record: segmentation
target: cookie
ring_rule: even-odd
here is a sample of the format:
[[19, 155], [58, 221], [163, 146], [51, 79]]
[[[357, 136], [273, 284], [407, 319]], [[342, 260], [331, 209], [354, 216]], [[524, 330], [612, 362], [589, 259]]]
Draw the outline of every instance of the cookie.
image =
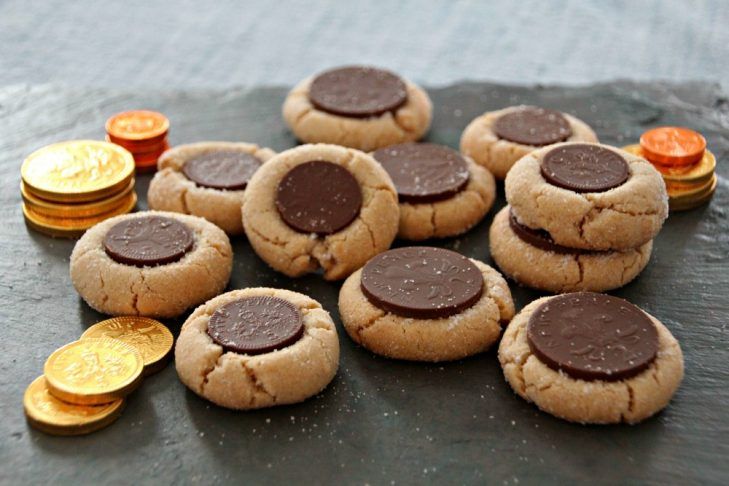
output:
[[481, 221], [491, 208], [495, 198], [495, 180], [487, 170], [448, 147], [429, 143], [405, 143], [378, 149], [371, 154], [389, 174], [398, 192], [400, 209], [399, 238], [409, 240], [421, 240], [454, 236], [464, 233]]
[[76, 244], [70, 257], [70, 274], [73, 285], [84, 300], [93, 308], [102, 313], [114, 315], [137, 315], [166, 318], [178, 316], [186, 310], [220, 293], [228, 283], [232, 268], [232, 250], [228, 237], [221, 229], [202, 218], [170, 212], [146, 211], [111, 218], [96, 225], [87, 231]]
[[322, 268], [326, 280], [343, 279], [360, 267], [371, 257], [389, 248], [397, 233], [399, 220], [399, 211], [396, 191], [387, 173], [371, 156], [357, 150], [332, 145], [317, 144], [300, 146], [281, 153], [271, 159], [257, 171], [249, 183], [244, 195], [243, 218], [244, 229], [255, 252], [274, 269], [294, 278]]
[[516, 315], [507, 328], [499, 346], [498, 356], [506, 379], [516, 393], [548, 413], [573, 422], [602, 424], [623, 422], [636, 423], [653, 415], [665, 407], [676, 391], [683, 377], [683, 356], [678, 342], [661, 322], [625, 300], [603, 294], [591, 293], [572, 293], [542, 298], [532, 302]]
[[362, 66], [350, 66], [329, 70], [303, 81], [291, 90], [286, 99], [282, 108], [284, 120], [299, 140], [309, 143], [330, 143], [368, 151], [394, 144], [418, 140], [428, 131], [432, 116], [432, 104], [426, 92], [414, 84], [386, 70]]
[[546, 232], [529, 228], [521, 224], [507, 205], [494, 218], [489, 234], [490, 254], [502, 272], [522, 285], [549, 292], [558, 293], [580, 291], [590, 291], [599, 292], [618, 288], [632, 281], [647, 265], [651, 254], [653, 243], [650, 241], [634, 249], [618, 251], [594, 251], [569, 248], [555, 244]]
[[530, 106], [514, 106], [483, 114], [472, 121], [463, 132], [460, 145], [461, 152], [489, 170], [499, 179], [504, 179], [516, 161], [537, 148], [559, 142], [599, 142], [596, 134], [586, 123], [571, 115], [552, 110]]
[[499, 273], [484, 263], [470, 259], [450, 250], [430, 247], [408, 247], [388, 251], [375, 257], [345, 281], [339, 295], [339, 311], [345, 330], [354, 341], [376, 354], [397, 359], [434, 362], [460, 359], [486, 350], [500, 337], [502, 324], [508, 322], [514, 314], [514, 304], [507, 284]]
[[148, 204], [151, 209], [175, 212], [203, 217], [218, 226], [230, 235], [243, 234], [241, 212], [244, 190], [250, 178], [260, 165], [275, 155], [275, 151], [247, 143], [219, 142], [200, 142], [177, 146], [165, 152], [160, 158], [158, 164], [158, 171], [150, 183], [148, 194]]
[[218, 405], [233, 409], [246, 410], [300, 402], [322, 391], [335, 376], [339, 361], [339, 345], [336, 327], [329, 314], [318, 302], [305, 295], [286, 290], [267, 288], [250, 288], [227, 292], [201, 305], [191, 314], [183, 325], [175, 347], [175, 363], [180, 380], [196, 394]]
[[625, 250], [640, 247], [656, 236], [668, 214], [668, 202], [666, 189], [660, 174], [652, 165], [640, 157], [607, 145], [578, 143], [565, 143], [551, 146], [531, 152], [516, 163], [507, 176], [505, 183], [506, 198], [520, 222], [531, 228], [546, 230], [555, 243], [566, 247], [593, 250]]

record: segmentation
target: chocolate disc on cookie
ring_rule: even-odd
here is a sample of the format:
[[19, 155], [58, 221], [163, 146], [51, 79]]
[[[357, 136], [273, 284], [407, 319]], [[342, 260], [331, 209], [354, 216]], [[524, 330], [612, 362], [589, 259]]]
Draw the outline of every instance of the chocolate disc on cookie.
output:
[[198, 155], [186, 161], [182, 168], [184, 175], [199, 186], [216, 189], [231, 190], [239, 190], [244, 189], [254, 172], [258, 169], [262, 162], [255, 156], [244, 152], [232, 150], [216, 150]]
[[242, 298], [227, 304], [217, 309], [210, 318], [207, 330], [209, 336], [227, 351], [252, 355], [265, 353], [283, 348], [291, 345], [300, 339], [304, 331], [303, 321], [299, 309], [289, 301], [277, 297], [265, 296], [255, 296]]
[[290, 170], [279, 183], [276, 195], [276, 205], [280, 215], [287, 225], [300, 232], [326, 235], [334, 233], [348, 226], [358, 216], [362, 203], [361, 186], [348, 170], [336, 164], [325, 161], [311, 161], [299, 165]]
[[493, 125], [493, 131], [499, 138], [520, 144], [534, 146], [544, 146], [567, 140], [572, 134], [572, 130], [568, 120], [559, 112], [536, 107], [524, 107], [500, 116]]
[[481, 297], [484, 285], [483, 275], [473, 262], [458, 253], [445, 249], [430, 247], [410, 247], [391, 250], [380, 254], [370, 260], [363, 268], [361, 279], [361, 290], [372, 304], [386, 311], [402, 316], [423, 319], [443, 318], [459, 313], [475, 304]]
[[458, 152], [447, 147], [429, 143], [405, 143], [380, 149], [374, 152], [373, 156], [387, 171], [396, 187], [401, 202], [425, 203], [450, 198], [464, 188], [468, 182], [470, 174], [466, 162]]
[[592, 253], [591, 251], [581, 249], [571, 248], [556, 244], [549, 233], [544, 230], [531, 228], [520, 223], [512, 209], [509, 212], [509, 225], [513, 232], [523, 241], [533, 246], [542, 250], [562, 254], [577, 254]]
[[192, 231], [184, 224], [175, 219], [163, 216], [151, 215], [124, 220], [116, 224], [106, 233], [103, 242], [106, 253], [111, 258], [119, 263], [141, 267], [162, 265], [178, 261], [193, 247], [194, 239]]
[[545, 154], [541, 163], [541, 173], [548, 183], [560, 187], [582, 193], [591, 192], [603, 192], [622, 185], [630, 175], [629, 166], [623, 157], [615, 151], [597, 145], [587, 144], [571, 144], [555, 148]]
[[580, 292], [561, 295], [550, 299], [536, 309], [530, 318], [527, 328], [527, 338], [530, 349], [541, 361], [551, 368], [564, 372], [576, 379], [617, 381], [635, 376], [650, 366], [658, 353], [658, 336], [656, 328], [651, 320], [641, 309], [622, 299], [604, 294]]
[[397, 76], [391, 72], [370, 67], [352, 66], [327, 71], [315, 77], [309, 88], [309, 100], [318, 109], [337, 115], [348, 117], [364, 118], [378, 116], [390, 111], [394, 111], [407, 101], [407, 91], [405, 83]]

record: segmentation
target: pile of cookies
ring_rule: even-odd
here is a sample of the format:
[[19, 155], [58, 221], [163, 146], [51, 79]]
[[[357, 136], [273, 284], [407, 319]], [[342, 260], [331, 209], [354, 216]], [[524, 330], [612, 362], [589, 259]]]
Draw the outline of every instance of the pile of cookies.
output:
[[134, 157], [137, 171], [142, 172], [150, 172], [156, 170], [158, 159], [169, 146], [167, 139], [169, 128], [169, 121], [162, 113], [146, 110], [135, 110], [119, 113], [109, 118], [105, 124], [107, 141], [121, 146], [128, 150]]
[[[321, 392], [335, 376], [340, 361], [336, 323], [320, 303], [305, 295], [284, 289], [252, 288], [223, 292], [232, 272], [233, 254], [228, 235], [245, 234], [254, 252], [273, 269], [292, 278], [319, 272], [325, 280], [343, 280], [337, 308], [344, 328], [353, 341], [375, 353], [394, 359], [432, 362], [461, 359], [497, 346], [505, 377], [516, 393], [556, 416], [583, 423], [635, 423], [666, 407], [684, 375], [681, 347], [662, 323], [628, 302], [598, 292], [621, 287], [637, 276], [648, 263], [653, 242], [669, 212], [666, 188], [660, 173], [640, 156], [602, 144], [588, 124], [568, 114], [538, 107], [512, 106], [477, 117], [463, 132], [460, 152], [441, 145], [420, 142], [432, 119], [432, 104], [425, 90], [387, 70], [353, 65], [327, 71], [299, 83], [283, 103], [283, 119], [304, 144], [280, 153], [252, 143], [209, 142], [181, 145], [164, 152], [148, 190], [149, 211], [107, 219], [87, 231], [75, 246], [70, 261], [71, 281], [82, 298], [93, 308], [106, 314], [175, 317], [196, 306], [183, 325], [175, 349], [176, 370], [182, 382], [200, 396], [227, 408], [244, 410], [298, 402]], [[494, 204], [497, 179], [504, 179], [508, 205], [495, 216], [490, 233], [491, 255], [504, 273], [521, 284], [564, 295], [536, 300], [517, 313], [507, 280], [487, 263], [433, 246], [407, 246], [390, 249], [395, 240], [417, 241], [461, 235], [483, 220]]]
[[648, 264], [654, 239], [669, 213], [665, 186], [659, 173], [644, 159], [610, 146], [570, 142], [552, 145], [532, 152], [521, 158], [508, 173], [505, 183], [506, 198], [509, 204], [496, 215], [490, 230], [490, 252], [498, 266], [516, 281], [531, 287], [552, 292], [567, 292], [579, 290], [604, 291], [621, 287], [636, 277]]
[[161, 370], [167, 364], [173, 345], [173, 335], [161, 322], [146, 317], [116, 317], [98, 323], [90, 327], [82, 334], [81, 339], [66, 345], [53, 352], [46, 361], [43, 375], [34, 380], [27, 388], [23, 400], [25, 413], [29, 423], [40, 430], [56, 435], [80, 435], [98, 430], [112, 423], [121, 413], [125, 404], [125, 397], [137, 388], [143, 377]]
[[130, 212], [136, 206], [137, 196], [135, 191], [134, 160], [129, 152], [114, 144], [90, 140], [81, 140], [59, 143], [41, 148], [27, 157], [21, 166], [21, 183], [22, 209], [27, 225], [50, 236], [77, 237], [90, 227], [110, 217]]
[[640, 138], [640, 144], [626, 146], [624, 150], [644, 158], [653, 164], [661, 174], [667, 189], [671, 212], [692, 209], [707, 203], [713, 197], [717, 184], [717, 178], [715, 174], [716, 158], [706, 147], [706, 141], [702, 135], [690, 129], [679, 127], [659, 127], [647, 131]]

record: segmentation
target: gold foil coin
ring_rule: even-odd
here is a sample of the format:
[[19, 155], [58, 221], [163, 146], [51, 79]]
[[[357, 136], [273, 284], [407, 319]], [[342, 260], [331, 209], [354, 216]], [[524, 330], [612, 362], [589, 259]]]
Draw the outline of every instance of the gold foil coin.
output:
[[717, 179], [715, 176], [711, 181], [711, 183], [700, 192], [687, 195], [683, 195], [669, 198], [669, 207], [671, 211], [680, 211], [692, 209], [700, 206], [710, 201], [714, 194], [717, 184]]
[[131, 194], [134, 190], [135, 180], [132, 178], [127, 186], [119, 193], [102, 200], [84, 203], [55, 203], [38, 197], [34, 194], [21, 181], [21, 186], [20, 190], [24, 203], [33, 211], [44, 216], [59, 218], [80, 218], [97, 216], [109, 212], [113, 211], [121, 207], [128, 205], [129, 201], [133, 198]]
[[142, 355], [144, 362], [144, 376], [155, 373], [163, 368], [171, 354], [174, 341], [173, 336], [169, 329], [160, 322], [150, 318], [134, 316], [113, 317], [90, 326], [82, 335], [80, 339], [93, 338], [112, 338], [120, 340], [135, 347]]
[[105, 427], [113, 422], [120, 416], [125, 404], [124, 399], [119, 399], [104, 405], [76, 405], [65, 402], [56, 398], [50, 394], [44, 377], [40, 376], [29, 385], [25, 392], [23, 400], [24, 409], [27, 420], [34, 428], [53, 435], [80, 435], [90, 433]]
[[73, 238], [81, 236], [87, 229], [104, 220], [114, 216], [128, 213], [136, 206], [137, 200], [136, 192], [131, 192], [120, 204], [117, 208], [111, 211], [94, 216], [75, 218], [65, 218], [51, 217], [38, 212], [24, 202], [22, 208], [25, 219], [28, 226], [37, 231], [56, 237]]
[[[655, 163], [651, 163], [661, 174], [666, 183], [694, 183], [696, 184], [709, 181], [714, 173], [716, 162], [715, 155], [706, 149], [701, 159], [695, 164], [683, 166], [667, 166]], [[623, 149], [635, 155], [645, 158], [640, 145], [636, 144], [623, 147]]]
[[141, 353], [132, 346], [120, 340], [107, 338], [90, 338], [73, 342], [62, 347], [51, 354], [44, 365], [44, 373], [49, 391], [55, 397], [72, 404], [91, 405], [110, 403], [124, 397], [133, 391], [141, 381], [144, 363]]
[[100, 199], [123, 190], [129, 183], [134, 171], [134, 160], [132, 154], [120, 146], [106, 142], [90, 140], [80, 140], [59, 143], [41, 148], [27, 157], [21, 167], [21, 179], [31, 191], [41, 198], [57, 202], [86, 202]]

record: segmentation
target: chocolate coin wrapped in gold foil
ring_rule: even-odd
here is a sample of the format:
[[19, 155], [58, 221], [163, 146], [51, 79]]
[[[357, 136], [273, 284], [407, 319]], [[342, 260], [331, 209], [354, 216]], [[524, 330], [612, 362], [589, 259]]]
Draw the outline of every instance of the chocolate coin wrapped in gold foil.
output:
[[74, 405], [58, 399], [49, 393], [44, 376], [40, 376], [31, 383], [26, 390], [23, 401], [24, 409], [28, 422], [35, 428], [47, 433], [55, 435], [80, 435], [90, 433], [109, 425], [119, 417], [125, 405], [124, 399], [119, 399], [104, 405]]
[[162, 369], [166, 364], [171, 354], [174, 341], [173, 335], [168, 328], [158, 321], [150, 318], [135, 316], [124, 316], [122, 317], [115, 317], [95, 324], [89, 328], [82, 334], [81, 339], [92, 338], [112, 338], [120, 340], [135, 347], [142, 355], [144, 362], [144, 376], [150, 375]]
[[109, 403], [124, 397], [133, 391], [141, 381], [144, 364], [143, 357], [136, 348], [120, 340], [108, 338], [90, 338], [73, 342], [60, 348], [50, 355], [44, 366], [44, 373], [49, 392], [57, 398], [70, 403], [86, 405]]
[[60, 143], [41, 148], [27, 157], [21, 167], [21, 177], [27, 191], [40, 198], [55, 202], [87, 202], [101, 199], [120, 192], [128, 186], [134, 172], [134, 159], [128, 151], [117, 145], [101, 141], [87, 140], [79, 140]]

